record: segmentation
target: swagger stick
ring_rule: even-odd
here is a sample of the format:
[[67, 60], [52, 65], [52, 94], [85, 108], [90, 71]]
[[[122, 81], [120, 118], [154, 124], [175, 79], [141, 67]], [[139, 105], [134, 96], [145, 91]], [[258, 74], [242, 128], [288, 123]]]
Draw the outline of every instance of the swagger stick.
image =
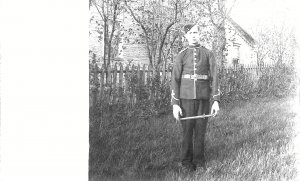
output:
[[209, 117], [212, 117], [214, 115], [210, 114], [208, 115], [202, 115], [190, 117], [179, 118], [181, 119], [179, 120], [183, 120], [196, 119]]

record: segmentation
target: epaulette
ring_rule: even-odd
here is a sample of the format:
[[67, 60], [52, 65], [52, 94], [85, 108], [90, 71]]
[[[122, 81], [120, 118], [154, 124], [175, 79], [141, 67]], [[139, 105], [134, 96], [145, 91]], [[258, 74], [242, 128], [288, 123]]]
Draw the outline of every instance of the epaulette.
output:
[[178, 53], [179, 54], [188, 49], [188, 47], [185, 48]]
[[211, 50], [202, 45], [201, 44], [201, 48], [203, 48], [206, 52], [210, 53], [211, 51]]
[[208, 50], [205, 46], [201, 45], [201, 48], [203, 48], [207, 50]]

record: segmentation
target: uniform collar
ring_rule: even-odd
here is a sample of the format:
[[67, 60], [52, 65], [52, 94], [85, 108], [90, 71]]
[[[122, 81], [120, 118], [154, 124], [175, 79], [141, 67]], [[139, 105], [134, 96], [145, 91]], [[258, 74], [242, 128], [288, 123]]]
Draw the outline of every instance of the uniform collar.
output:
[[188, 48], [199, 48], [200, 46], [200, 44], [195, 44], [197, 45], [188, 45]]

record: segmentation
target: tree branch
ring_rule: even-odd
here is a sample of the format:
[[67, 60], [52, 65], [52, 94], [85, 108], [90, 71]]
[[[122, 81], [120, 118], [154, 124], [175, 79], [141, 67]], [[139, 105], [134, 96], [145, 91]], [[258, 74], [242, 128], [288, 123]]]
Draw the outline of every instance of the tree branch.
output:
[[[205, 5], [206, 3], [207, 7], [206, 8], [208, 9], [210, 18], [212, 23], [215, 27], [218, 27], [218, 25], [219, 24], [215, 23], [212, 13], [213, 14], [211, 7], [210, 1], [206, 1]], [[204, 3], [203, 5], [205, 7]]]
[[117, 16], [118, 12], [117, 14], [118, 8], [118, 2], [114, 2], [113, 7], [114, 7], [113, 14], [113, 19], [112, 23], [113, 21], [112, 30], [109, 38], [108, 47], [108, 65], [110, 64], [110, 60], [111, 48], [113, 47], [111, 47], [114, 31], [115, 33], [115, 28]]
[[168, 33], [170, 28], [175, 24], [175, 20], [174, 22], [170, 23], [167, 27], [165, 31], [162, 39], [160, 44], [159, 51], [158, 63], [156, 64], [160, 64], [162, 62], [161, 59], [162, 49], [166, 38], [167, 34]]
[[118, 4], [116, 3], [114, 3], [114, 11], [113, 20], [113, 24], [111, 33], [110, 38], [110, 43], [111, 43], [115, 29], [116, 19], [117, 18]]
[[226, 13], [226, 15], [229, 15], [231, 12], [233, 8], [236, 4], [237, 0], [234, 0], [233, 4], [232, 5]]
[[127, 0], [124, 1], [125, 5], [130, 12], [131, 15], [134, 19], [141, 27], [145, 35], [145, 38], [147, 46], [146, 46], [149, 60], [149, 62], [152, 66], [153, 65], [151, 52], [149, 46], [148, 34], [145, 27], [142, 23], [140, 19], [137, 18], [133, 11], [127, 3]]
[[106, 21], [106, 16], [105, 16], [103, 11], [103, 15], [101, 12], [98, 7], [98, 6], [95, 1], [96, 0], [92, 0], [92, 1], [96, 8], [98, 12], [103, 20], [104, 21]]
[[166, 54], [166, 56], [169, 56], [171, 50], [176, 40], [179, 36], [177, 33], [170, 44], [170, 47]]

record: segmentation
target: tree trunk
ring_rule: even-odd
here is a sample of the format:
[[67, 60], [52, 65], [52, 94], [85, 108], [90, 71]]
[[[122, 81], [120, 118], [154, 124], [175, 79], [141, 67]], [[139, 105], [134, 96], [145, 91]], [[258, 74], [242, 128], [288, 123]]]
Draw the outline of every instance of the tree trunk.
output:
[[224, 23], [221, 24], [221, 25], [215, 28], [215, 36], [216, 38], [213, 45], [213, 52], [214, 50], [216, 60], [218, 64], [218, 67], [223, 68], [224, 68], [227, 62], [226, 61], [224, 54], [226, 44], [225, 31]]
[[104, 21], [104, 43], [103, 47], [104, 45], [103, 54], [103, 62], [106, 67], [106, 53], [107, 39], [107, 33], [108, 35], [107, 28], [107, 23], [108, 22]]

